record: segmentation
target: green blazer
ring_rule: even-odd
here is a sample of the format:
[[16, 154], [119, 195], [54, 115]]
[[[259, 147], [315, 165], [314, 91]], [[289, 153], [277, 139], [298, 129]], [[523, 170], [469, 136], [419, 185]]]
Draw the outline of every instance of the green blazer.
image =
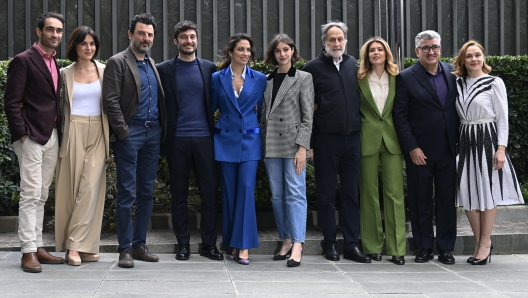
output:
[[368, 78], [358, 81], [359, 90], [361, 95], [360, 109], [361, 117], [361, 156], [369, 156], [375, 154], [379, 149], [383, 139], [389, 152], [393, 154], [402, 154], [402, 152], [396, 132], [393, 120], [392, 112], [394, 101], [396, 86], [396, 78], [389, 75], [389, 93], [382, 113], [380, 113], [372, 95], [369, 83]]

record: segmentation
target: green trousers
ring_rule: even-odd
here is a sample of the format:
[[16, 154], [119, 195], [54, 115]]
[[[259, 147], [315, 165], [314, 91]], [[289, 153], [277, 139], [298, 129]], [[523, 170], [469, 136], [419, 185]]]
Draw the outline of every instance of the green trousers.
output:
[[[369, 254], [382, 252], [384, 239], [386, 243], [386, 251], [387, 255], [396, 256], [404, 256], [406, 252], [405, 210], [403, 190], [403, 159], [402, 155], [391, 154], [387, 149], [383, 141], [379, 151], [373, 155], [361, 157], [360, 172], [360, 195], [361, 239], [364, 253]], [[381, 165], [382, 178], [385, 228], [385, 238], [383, 231], [380, 204], [378, 180], [378, 174]]]

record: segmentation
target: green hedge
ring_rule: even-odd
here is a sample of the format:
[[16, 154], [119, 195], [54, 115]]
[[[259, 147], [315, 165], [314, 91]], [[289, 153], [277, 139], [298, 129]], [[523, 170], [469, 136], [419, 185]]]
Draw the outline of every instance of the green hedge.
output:
[[[493, 68], [492, 75], [500, 76], [505, 82], [508, 93], [510, 113], [510, 133], [508, 150], [521, 181], [524, 195], [528, 199], [528, 155], [526, 151], [528, 147], [528, 118], [522, 115], [528, 115], [528, 102], [525, 97], [528, 92], [528, 56], [504, 56], [498, 57], [492, 56], [487, 58], [487, 63]], [[18, 164], [10, 142], [10, 138], [3, 106], [3, 92], [5, 84], [7, 68], [9, 61], [0, 61], [0, 200], [0, 215], [13, 214], [17, 212], [18, 193], [17, 188], [19, 177]], [[161, 158], [158, 170], [158, 178], [156, 182], [154, 192], [155, 210], [161, 212], [168, 212], [170, 208], [169, 182], [167, 164], [165, 160]], [[115, 229], [115, 196], [117, 192], [115, 184], [115, 164], [111, 158], [108, 162], [107, 175], [107, 187], [104, 220], [104, 229]], [[264, 168], [261, 162], [258, 169], [255, 197], [258, 210], [271, 210], [269, 187]], [[310, 209], [316, 209], [316, 195], [312, 163], [307, 164], [307, 188], [308, 204]], [[200, 200], [195, 181], [193, 176], [189, 192], [189, 204], [191, 210], [199, 211]], [[53, 184], [50, 190], [49, 202], [46, 206], [47, 214], [53, 214], [54, 204], [54, 189]], [[260, 62], [253, 67], [264, 73], [270, 73], [274, 67], [267, 66]], [[416, 59], [405, 58], [405, 68], [416, 63]], [[57, 61], [61, 67], [67, 66], [71, 63], [65, 59]], [[299, 68], [305, 65], [306, 61], [298, 61], [295, 66]], [[453, 58], [441, 58], [445, 62], [449, 62]]]

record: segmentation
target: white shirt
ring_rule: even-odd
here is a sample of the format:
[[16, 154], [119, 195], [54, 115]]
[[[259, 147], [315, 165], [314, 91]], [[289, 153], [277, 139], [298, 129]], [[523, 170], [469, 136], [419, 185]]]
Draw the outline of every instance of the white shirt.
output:
[[333, 60], [333, 62], [339, 72], [340, 68], [340, 64], [343, 60], [342, 56], [341, 55], [338, 61]]
[[[245, 81], [246, 67], [248, 66], [244, 66], [244, 69], [241, 76], [244, 81]], [[239, 96], [239, 94], [235, 88], [233, 86], [234, 93], [236, 98], [240, 97]], [[232, 70], [230, 66], [229, 67], [229, 68], [231, 72], [232, 80], [236, 79], [235, 78], [235, 75]], [[240, 93], [241, 93], [243, 89], [243, 84], [240, 89]]]
[[372, 72], [368, 79], [369, 84], [372, 95], [380, 113], [382, 113], [388, 96], [389, 90], [389, 78], [388, 74], [384, 71], [380, 79], [375, 72]]
[[101, 85], [99, 79], [96, 81], [91, 83], [85, 84], [74, 82], [73, 90], [72, 103], [72, 109], [71, 114], [76, 115], [93, 116], [97, 115], [101, 115]]

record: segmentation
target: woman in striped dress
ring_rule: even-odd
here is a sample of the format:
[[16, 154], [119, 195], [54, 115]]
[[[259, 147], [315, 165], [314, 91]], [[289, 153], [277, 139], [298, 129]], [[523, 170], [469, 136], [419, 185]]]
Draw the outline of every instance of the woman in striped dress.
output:
[[459, 147], [457, 159], [457, 206], [464, 207], [474, 234], [476, 246], [473, 255], [468, 259], [468, 263], [475, 265], [485, 265], [491, 257], [492, 244], [490, 239], [496, 215], [496, 205], [502, 205], [523, 204], [523, 199], [516, 175], [509, 157], [506, 151], [508, 136], [508, 107], [506, 89], [501, 78], [488, 75], [491, 69], [485, 62], [484, 48], [478, 42], [471, 40], [464, 44], [454, 62], [458, 93], [457, 104], [457, 111], [460, 118], [459, 141]]

